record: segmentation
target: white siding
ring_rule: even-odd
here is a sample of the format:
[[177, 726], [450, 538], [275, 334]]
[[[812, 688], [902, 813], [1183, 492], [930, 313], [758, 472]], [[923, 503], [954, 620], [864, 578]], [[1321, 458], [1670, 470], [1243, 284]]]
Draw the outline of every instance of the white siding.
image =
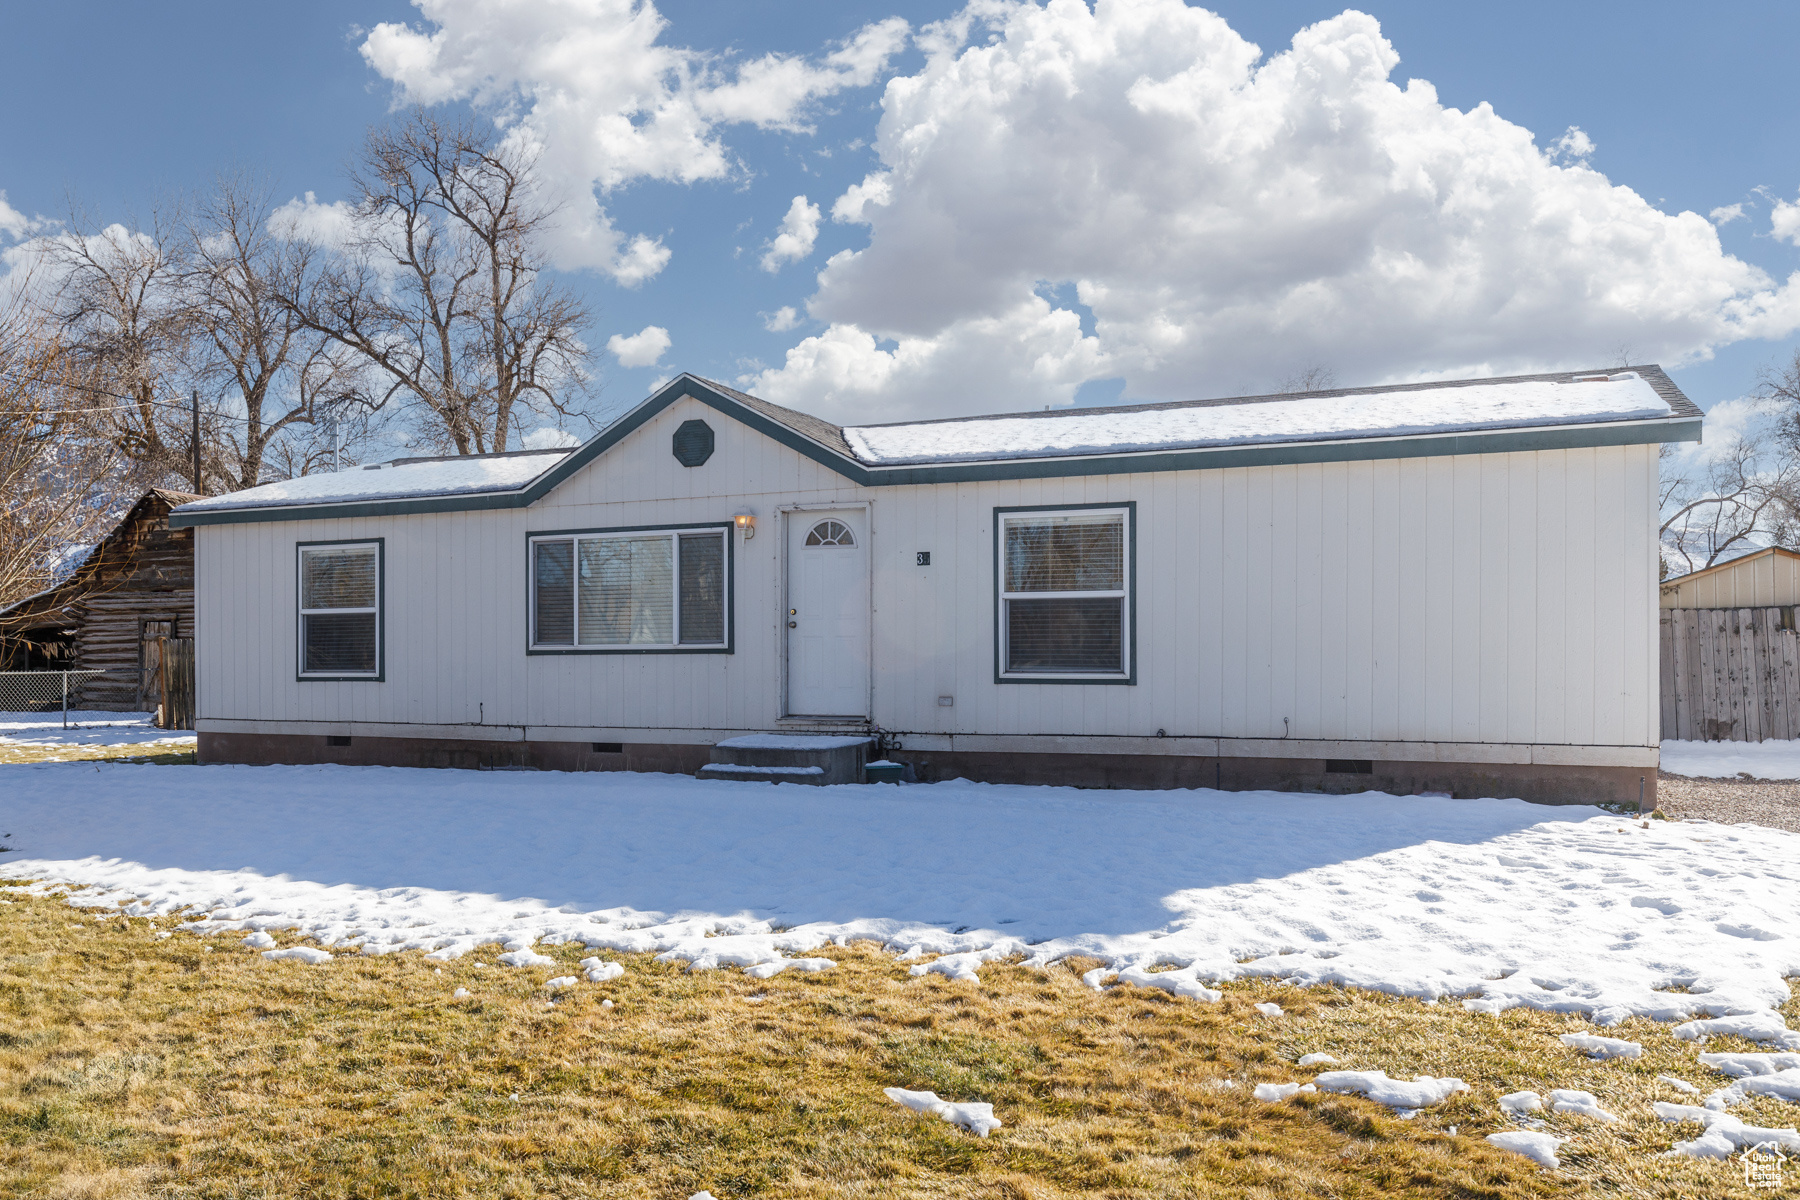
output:
[[[201, 728], [338, 730], [436, 737], [691, 741], [776, 726], [781, 707], [783, 506], [868, 505], [871, 520], [874, 720], [885, 728], [927, 735], [1220, 739], [1219, 753], [1286, 753], [1264, 739], [1369, 746], [1363, 757], [1467, 757], [1471, 747], [1635, 746], [1637, 755], [1590, 760], [1639, 763], [1656, 741], [1655, 446], [864, 489], [695, 401], [681, 400], [531, 509], [202, 527], [199, 531]], [[757, 513], [757, 537], [735, 540], [735, 654], [526, 655], [526, 535], [535, 531], [723, 521], [746, 505]], [[997, 506], [1137, 503], [1137, 686], [995, 683], [992, 512]], [[385, 683], [295, 681], [294, 543], [380, 536], [386, 540]], [[681, 468], [668, 449], [673, 428], [696, 415], [713, 426], [718, 448], [702, 468]], [[1499, 760], [1531, 761], [1529, 751], [1494, 751]]]

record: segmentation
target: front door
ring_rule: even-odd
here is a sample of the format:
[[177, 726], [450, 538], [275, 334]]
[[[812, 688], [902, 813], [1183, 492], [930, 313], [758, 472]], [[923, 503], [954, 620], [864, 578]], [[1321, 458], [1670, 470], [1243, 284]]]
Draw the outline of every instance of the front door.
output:
[[790, 513], [788, 521], [788, 595], [786, 611], [788, 715], [862, 718], [868, 716], [870, 615], [866, 513], [860, 510]]

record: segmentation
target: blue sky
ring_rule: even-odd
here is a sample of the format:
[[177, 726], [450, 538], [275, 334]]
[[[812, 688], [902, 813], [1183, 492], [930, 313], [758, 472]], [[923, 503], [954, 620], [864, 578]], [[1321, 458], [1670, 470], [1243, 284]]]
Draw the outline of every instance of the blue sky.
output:
[[[1368, 8], [1399, 60], [1388, 81], [1430, 80], [1441, 106], [1468, 112], [1483, 103], [1546, 148], [1575, 125], [1593, 144], [1538, 180], [1491, 127], [1478, 135], [1388, 94], [1367, 102], [1375, 141], [1417, 140], [1440, 195], [1384, 233], [1379, 200], [1353, 212], [1257, 211], [1269, 195], [1320, 192], [1383, 173], [1324, 137], [1282, 142], [1214, 171], [1212, 131], [1140, 144], [1136, 162], [1168, 153], [1168, 170], [1256, 200], [1189, 212], [1156, 190], [1155, 172], [1121, 174], [1116, 192], [1059, 189], [1058, 167], [1117, 169], [1116, 145], [1147, 137], [1123, 104], [1062, 112], [1042, 89], [979, 119], [1046, 123], [991, 142], [974, 126], [889, 176], [912, 181], [864, 222], [833, 219], [834, 202], [893, 159], [908, 129], [952, 125], [969, 106], [954, 86], [922, 86], [910, 117], [890, 111], [889, 143], [876, 144], [885, 90], [983, 46], [1053, 45], [1058, 31], [1003, 15], [934, 53], [908, 35], [868, 78], [822, 84], [773, 123], [720, 119], [705, 131], [725, 168], [640, 172], [598, 192], [609, 227], [667, 250], [666, 265], [634, 286], [592, 263], [569, 272], [597, 313], [593, 344], [660, 325], [673, 343], [656, 364], [629, 368], [602, 351], [603, 409], [635, 402], [655, 380], [686, 368], [840, 419], [865, 421], [1124, 398], [1170, 398], [1266, 390], [1305, 365], [1329, 365], [1346, 385], [1447, 373], [1602, 365], [1619, 344], [1673, 362], [1677, 379], [1703, 407], [1745, 391], [1759, 366], [1793, 353], [1795, 302], [1778, 289], [1800, 265], [1800, 248], [1771, 234], [1776, 203], [1797, 200], [1800, 117], [1786, 68], [1800, 25], [1793, 4], [1371, 4]], [[421, 9], [387, 0], [333, 0], [296, 6], [58, 4], [13, 7], [0, 57], [0, 187], [14, 211], [56, 218], [73, 198], [97, 217], [131, 223], [163, 199], [234, 167], [266, 175], [278, 197], [344, 198], [343, 170], [368, 125], [387, 119], [397, 88], [360, 50], [383, 21], [476, 39], [458, 78], [486, 78], [528, 115], [546, 41], [494, 46], [464, 0], [437, 0]], [[828, 53], [883, 18], [902, 17], [912, 32], [958, 13], [956, 4], [663, 0], [659, 47], [688, 49], [721, 87], [769, 53], [825, 70]], [[1265, 1], [1211, 6], [1269, 62], [1304, 28], [1344, 12], [1337, 4]], [[599, 0], [518, 0], [506, 24], [607, 31], [628, 7]], [[1184, 66], [1123, 37], [1114, 60], [1083, 63], [1085, 96]], [[770, 272], [761, 260], [799, 194], [822, 210], [811, 252]], [[1158, 239], [1184, 238], [1197, 220], [1245, 250], [1221, 257], [1213, 246], [1169, 244], [1167, 278], [1155, 266], [1106, 271]], [[1500, 227], [1525, 212], [1575, 208], [1580, 236], [1518, 239]], [[1746, 215], [1717, 225], [1718, 253], [1691, 223], [1657, 253], [1633, 249], [1672, 236], [1659, 214], [1710, 213], [1736, 203]], [[1427, 276], [1468, 273], [1454, 297], [1384, 294], [1399, 261]], [[1367, 30], [1343, 24], [1301, 69], [1368, 42]], [[1384, 260], [1372, 275], [1345, 261], [1307, 271], [1365, 239]], [[1148, 0], [1134, 18], [1226, 42]], [[1491, 213], [1471, 226], [1452, 193], [1490, 187]], [[1761, 316], [1735, 315], [1756, 289], [1729, 260], [1767, 273]], [[1271, 159], [1323, 173], [1296, 189], [1269, 174]], [[563, 173], [592, 194], [595, 154]], [[1081, 215], [1116, 200], [1125, 218], [1090, 226]], [[1335, 107], [1329, 80], [1293, 103]], [[1619, 206], [1590, 173], [1646, 202]], [[1182, 351], [1154, 341], [1159, 327], [1186, 331]], [[765, 327], [784, 305], [797, 311], [791, 329]], [[828, 258], [863, 252], [820, 283]], [[1543, 292], [1532, 303], [1507, 304], [1508, 289]], [[1279, 296], [1258, 268], [1280, 260]], [[1007, 228], [970, 233], [990, 211]], [[1040, 226], [1028, 197], [1045, 188]], [[1152, 29], [1157, 47], [1181, 38]]]

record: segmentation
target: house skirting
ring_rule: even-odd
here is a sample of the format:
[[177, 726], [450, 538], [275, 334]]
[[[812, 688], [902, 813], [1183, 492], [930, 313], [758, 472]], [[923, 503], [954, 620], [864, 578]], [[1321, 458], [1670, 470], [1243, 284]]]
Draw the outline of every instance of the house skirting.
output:
[[698, 744], [604, 743], [378, 736], [207, 732], [197, 733], [197, 756], [200, 763], [386, 766], [499, 770], [634, 771], [693, 774], [710, 760], [711, 746]]
[[[921, 783], [963, 778], [985, 782], [1111, 789], [1181, 789], [1270, 790], [1338, 794], [1379, 791], [1397, 794], [1444, 793], [1457, 797], [1514, 797], [1545, 804], [1614, 804], [1656, 807], [1656, 767], [1572, 763], [1287, 757], [1161, 753], [1053, 752], [1036, 747], [1014, 751], [927, 749], [889, 751], [887, 758], [906, 763]], [[710, 744], [665, 742], [591, 742], [249, 732], [202, 731], [198, 733], [198, 759], [204, 763], [365, 765], [499, 770], [640, 771], [693, 774], [710, 760]], [[1340, 752], [1355, 753], [1355, 744], [1339, 744]]]
[[1456, 797], [1507, 797], [1547, 804], [1620, 804], [1635, 808], [1641, 799], [1645, 812], [1656, 808], [1656, 769], [1640, 767], [1439, 761], [1330, 760], [1307, 758], [1227, 757], [1132, 754], [1028, 754], [910, 751], [889, 752], [888, 758], [909, 763], [921, 783], [964, 778], [996, 783], [1146, 789], [1219, 787], [1229, 791], [1266, 790], [1338, 794], [1377, 791], [1394, 794], [1443, 793]]

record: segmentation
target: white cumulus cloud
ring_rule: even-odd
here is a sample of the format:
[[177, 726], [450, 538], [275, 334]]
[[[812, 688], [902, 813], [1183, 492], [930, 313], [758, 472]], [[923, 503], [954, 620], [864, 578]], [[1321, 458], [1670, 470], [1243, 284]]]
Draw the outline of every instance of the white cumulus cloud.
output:
[[580, 444], [581, 439], [572, 433], [552, 426], [544, 426], [529, 431], [519, 439], [522, 449], [555, 449], [575, 446]]
[[1800, 245], [1800, 202], [1787, 202], [1778, 199], [1774, 201], [1771, 216], [1771, 233], [1776, 239]]
[[33, 235], [48, 227], [52, 223], [41, 217], [30, 217], [13, 207], [8, 201], [5, 190], [0, 190], [0, 235], [16, 242]]
[[778, 272], [785, 263], [801, 261], [812, 253], [822, 220], [822, 211], [818, 205], [809, 203], [805, 195], [796, 195], [793, 200], [776, 235], [770, 242], [761, 259], [761, 268], [771, 273]]
[[863, 224], [869, 223], [864, 212], [869, 205], [887, 205], [893, 197], [887, 172], [877, 172], [868, 176], [860, 183], [852, 185], [833, 203], [833, 221]]
[[1569, 126], [1563, 135], [1550, 145], [1552, 156], [1572, 161], [1584, 161], [1593, 154], [1597, 147], [1588, 135], [1577, 126]]
[[340, 249], [347, 245], [355, 234], [357, 218], [355, 207], [347, 201], [327, 203], [319, 201], [313, 191], [307, 191], [303, 197], [296, 197], [277, 207], [269, 214], [268, 227], [279, 237], [311, 243], [333, 249]]
[[793, 306], [783, 306], [774, 312], [762, 314], [764, 328], [770, 332], [785, 332], [797, 327], [800, 321], [799, 313]]
[[811, 105], [846, 89], [871, 85], [911, 36], [907, 22], [895, 17], [868, 25], [822, 58], [773, 53], [741, 63], [663, 42], [667, 21], [648, 0], [519, 0], [501, 5], [482, 0], [414, 0], [429, 29], [394, 22], [375, 25], [361, 46], [365, 61], [395, 85], [396, 103], [470, 102], [497, 116], [515, 147], [536, 153], [546, 193], [563, 207], [551, 249], [558, 267], [599, 269], [630, 287], [660, 272], [671, 254], [658, 237], [619, 230], [600, 201], [607, 192], [641, 178], [685, 183], [729, 177], [738, 168], [720, 133], [722, 125], [749, 124], [766, 129], [804, 131]]
[[1743, 203], [1734, 203], [1734, 204], [1716, 207], [1709, 212], [1708, 217], [1717, 225], [1721, 226], [1745, 217]]
[[[1464, 112], [1443, 106], [1429, 82], [1392, 78], [1400, 59], [1372, 17], [1352, 11], [1301, 30], [1285, 51], [1266, 57], [1214, 14], [1175, 0], [1054, 0], [1041, 4], [981, 0], [956, 18], [919, 31], [924, 66], [887, 82], [876, 141], [880, 167], [830, 207], [835, 220], [866, 223], [870, 242], [827, 261], [807, 310], [830, 327], [791, 348], [784, 363], [742, 380], [769, 398], [845, 419], [899, 418], [1065, 404], [1084, 380], [1124, 377], [1131, 398], [1193, 397], [1274, 385], [1296, 362], [1324, 364], [1346, 385], [1592, 364], [1624, 342], [1663, 362], [1692, 360], [1736, 339], [1785, 336], [1800, 325], [1800, 289], [1723, 252], [1715, 226], [1699, 213], [1666, 214], [1585, 164], [1593, 142], [1573, 127], [1545, 146], [1484, 103]], [[1776, 234], [1800, 237], [1800, 205], [1777, 216]]]
[[655, 365], [671, 345], [671, 338], [667, 330], [661, 326], [649, 325], [639, 332], [629, 336], [615, 334], [608, 339], [607, 348], [618, 360], [622, 366], [629, 368], [643, 367]]

